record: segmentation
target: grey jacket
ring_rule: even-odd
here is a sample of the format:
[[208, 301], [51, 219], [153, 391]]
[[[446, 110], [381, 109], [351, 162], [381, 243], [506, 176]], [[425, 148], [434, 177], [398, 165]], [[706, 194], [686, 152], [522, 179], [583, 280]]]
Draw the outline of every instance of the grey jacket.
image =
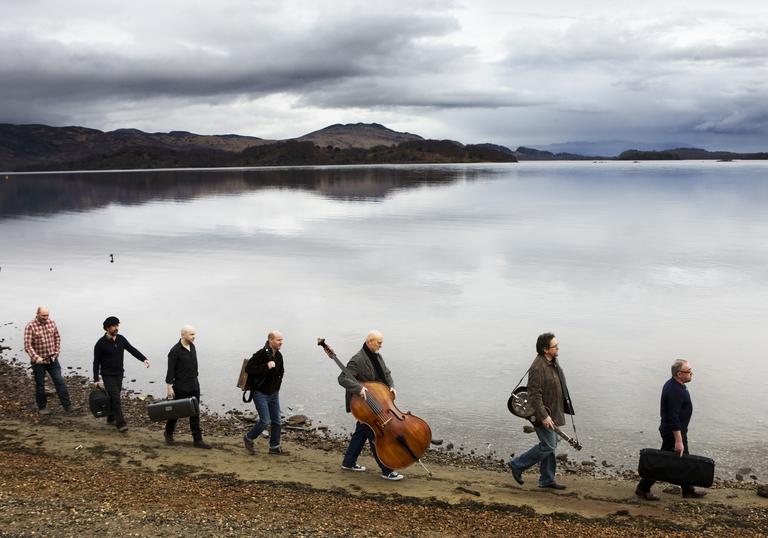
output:
[[[338, 377], [339, 384], [346, 389], [345, 401], [346, 405], [346, 411], [351, 412], [350, 403], [352, 395], [359, 394], [362, 387], [358, 381], [376, 381], [376, 373], [373, 364], [366, 354], [365, 350], [362, 347], [348, 362], [347, 367], [354, 376], [354, 378], [350, 378], [343, 370]], [[384, 374], [386, 383], [391, 389], [395, 386], [390, 371], [387, 367], [381, 355], [377, 354]]]
[[[534, 409], [536, 417], [535, 426], [541, 426], [542, 422], [547, 416], [551, 416], [556, 425], [561, 426], [565, 424], [564, 414], [574, 414], [564, 374], [558, 362], [549, 363], [543, 355], [537, 355], [532, 364], [528, 373], [528, 381], [527, 390], [529, 399]], [[545, 407], [549, 409], [548, 413]]]

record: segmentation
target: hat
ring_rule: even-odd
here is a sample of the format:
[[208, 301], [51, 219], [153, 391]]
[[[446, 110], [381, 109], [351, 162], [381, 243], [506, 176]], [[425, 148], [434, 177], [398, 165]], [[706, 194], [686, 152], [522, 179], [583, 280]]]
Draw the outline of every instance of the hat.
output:
[[105, 319], [103, 323], [103, 327], [105, 330], [109, 327], [115, 325], [119, 325], [120, 321], [117, 317], [113, 316], [110, 316]]

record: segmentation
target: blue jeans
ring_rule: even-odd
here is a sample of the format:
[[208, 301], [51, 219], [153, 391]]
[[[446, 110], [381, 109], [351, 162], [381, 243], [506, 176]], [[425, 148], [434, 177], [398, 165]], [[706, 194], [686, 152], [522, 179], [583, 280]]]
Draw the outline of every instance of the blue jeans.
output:
[[354, 467], [361, 452], [365, 444], [366, 440], [368, 441], [375, 460], [379, 466], [383, 475], [389, 475], [393, 470], [385, 466], [379, 459], [376, 453], [374, 442], [374, 432], [365, 424], [358, 421], [355, 430], [352, 435], [342, 463], [343, 467]]
[[32, 364], [36, 388], [36, 402], [39, 409], [44, 409], [47, 405], [47, 398], [45, 392], [45, 381], [46, 373], [49, 374], [53, 382], [58, 396], [64, 408], [68, 410], [71, 406], [71, 402], [67, 388], [61, 372], [61, 367], [59, 361], [55, 360], [50, 364]]
[[262, 393], [258, 391], [254, 391], [253, 396], [254, 403], [260, 419], [246, 435], [251, 440], [255, 440], [265, 429], [271, 422], [270, 437], [270, 448], [280, 447], [281, 421], [279, 398], [279, 391], [269, 395]]
[[509, 461], [507, 465], [515, 470], [521, 472], [539, 463], [540, 467], [540, 471], [539, 486], [549, 486], [555, 483], [555, 478], [556, 462], [555, 451], [558, 440], [558, 433], [543, 427], [536, 427], [535, 430], [540, 442], [536, 445], [524, 453]]

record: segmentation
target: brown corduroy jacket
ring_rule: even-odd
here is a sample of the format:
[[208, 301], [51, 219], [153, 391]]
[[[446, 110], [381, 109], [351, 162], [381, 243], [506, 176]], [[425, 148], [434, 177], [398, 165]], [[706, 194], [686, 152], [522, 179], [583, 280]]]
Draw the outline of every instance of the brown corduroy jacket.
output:
[[534, 409], [536, 417], [534, 425], [540, 427], [543, 421], [547, 416], [551, 416], [556, 425], [561, 426], [565, 424], [564, 414], [574, 414], [564, 374], [559, 364], [556, 360], [550, 363], [543, 355], [537, 355], [532, 364], [528, 373], [528, 383], [527, 387], [528, 397]]

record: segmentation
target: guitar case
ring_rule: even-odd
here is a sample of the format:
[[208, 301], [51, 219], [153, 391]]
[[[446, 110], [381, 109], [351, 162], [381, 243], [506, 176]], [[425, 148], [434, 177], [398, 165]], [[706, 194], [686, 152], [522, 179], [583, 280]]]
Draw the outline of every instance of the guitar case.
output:
[[715, 461], [707, 457], [692, 455], [685, 455], [680, 456], [676, 453], [657, 449], [645, 448], [640, 451], [640, 456], [638, 470], [640, 477], [657, 481], [662, 481], [674, 484], [698, 486], [707, 488], [712, 486], [714, 478]]
[[150, 420], [155, 421], [161, 421], [199, 415], [199, 407], [197, 399], [194, 397], [180, 399], [170, 400], [161, 400], [148, 405], [147, 409]]

